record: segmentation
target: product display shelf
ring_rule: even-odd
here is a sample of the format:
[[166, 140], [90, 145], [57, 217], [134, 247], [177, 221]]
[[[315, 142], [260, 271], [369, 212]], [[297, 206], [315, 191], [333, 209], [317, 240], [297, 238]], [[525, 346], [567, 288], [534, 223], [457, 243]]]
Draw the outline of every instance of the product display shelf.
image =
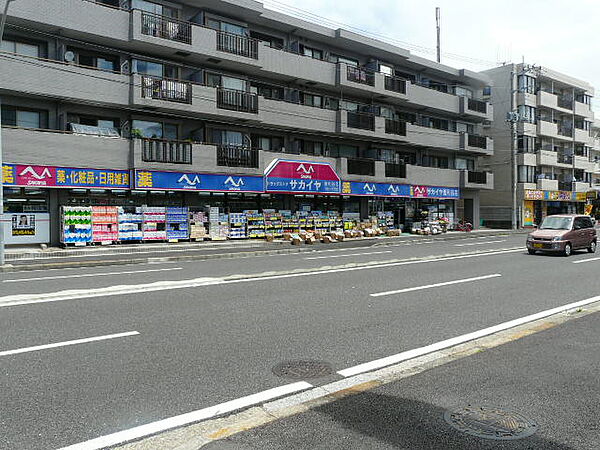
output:
[[61, 208], [61, 242], [65, 245], [84, 246], [92, 242], [92, 207], [73, 207], [65, 206]]
[[283, 236], [284, 228], [283, 222], [283, 218], [281, 214], [276, 212], [268, 212], [264, 213], [265, 225], [265, 234], [273, 236], [275, 238], [279, 238]]
[[119, 241], [119, 227], [118, 208], [111, 206], [94, 206], [92, 209], [92, 242], [96, 244], [110, 244]]
[[208, 227], [208, 217], [206, 213], [201, 211], [190, 213], [190, 239], [194, 241], [198, 241], [203, 240], [209, 238]]
[[394, 213], [390, 211], [384, 211], [382, 212], [378, 212], [377, 215], [377, 222], [379, 227], [395, 228], [394, 227]]
[[247, 218], [246, 214], [242, 213], [229, 213], [229, 239], [244, 239], [247, 237], [247, 233], [246, 229], [247, 225]]
[[143, 214], [143, 241], [163, 241], [167, 240], [166, 221], [166, 207], [150, 207], [145, 206], [136, 209]]
[[143, 236], [142, 226], [143, 220], [143, 215], [140, 213], [132, 213], [126, 212], [121, 206], [118, 211], [118, 218], [119, 222], [118, 229], [118, 237], [120, 242], [133, 241], [143, 241]]
[[255, 211], [246, 211], [247, 223], [247, 236], [250, 238], [265, 238], [265, 220], [264, 215]]
[[189, 231], [189, 209], [186, 207], [166, 207], [166, 238], [170, 241], [188, 240], [190, 236]]

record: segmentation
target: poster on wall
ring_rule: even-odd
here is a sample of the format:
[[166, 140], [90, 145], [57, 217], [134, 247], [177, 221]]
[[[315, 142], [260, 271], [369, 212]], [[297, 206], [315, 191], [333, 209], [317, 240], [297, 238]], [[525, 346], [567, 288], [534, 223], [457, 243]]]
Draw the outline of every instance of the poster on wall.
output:
[[50, 217], [48, 213], [6, 213], [5, 220], [1, 223], [3, 227], [6, 244], [41, 244], [50, 242]]
[[11, 217], [12, 236], [35, 236], [36, 228], [35, 214], [13, 214]]
[[524, 201], [523, 204], [524, 205], [523, 212], [523, 226], [528, 227], [533, 227], [534, 225], [534, 201]]

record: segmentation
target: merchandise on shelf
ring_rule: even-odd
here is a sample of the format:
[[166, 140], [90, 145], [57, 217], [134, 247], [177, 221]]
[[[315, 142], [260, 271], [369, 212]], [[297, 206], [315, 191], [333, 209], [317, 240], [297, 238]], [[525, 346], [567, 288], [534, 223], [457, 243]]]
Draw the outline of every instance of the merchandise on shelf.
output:
[[394, 228], [394, 213], [391, 211], [379, 211], [381, 212], [377, 212], [377, 218], [378, 226], [381, 227]]
[[197, 240], [208, 238], [208, 215], [204, 212], [200, 211], [198, 212], [194, 212], [190, 214], [190, 238]]
[[247, 210], [245, 212], [247, 219], [247, 236], [250, 238], [265, 238], [265, 220], [264, 215], [255, 210]]
[[167, 239], [171, 240], [180, 239], [186, 240], [190, 238], [189, 231], [189, 211], [187, 207], [167, 207], [166, 212], [166, 231]]
[[128, 213], [121, 207], [118, 208], [119, 213], [118, 218], [119, 222], [118, 229], [118, 235], [119, 241], [141, 241], [143, 238], [142, 226], [143, 220], [143, 215], [140, 213]]
[[136, 212], [141, 212], [143, 216], [143, 240], [167, 240], [166, 221], [166, 207], [153, 207], [143, 206], [140, 208], [136, 208]]
[[61, 242], [64, 244], [85, 245], [92, 242], [92, 207], [72, 207], [64, 206], [62, 209], [61, 232]]
[[96, 243], [109, 243], [118, 241], [119, 237], [119, 231], [118, 208], [111, 206], [94, 206], [92, 209], [92, 241]]
[[265, 234], [273, 236], [274, 238], [278, 238], [283, 236], [284, 229], [283, 220], [282, 214], [277, 212], [274, 210], [265, 210], [263, 211], [265, 223]]
[[247, 218], [245, 213], [229, 213], [229, 239], [245, 239], [247, 236], [246, 230], [247, 222]]

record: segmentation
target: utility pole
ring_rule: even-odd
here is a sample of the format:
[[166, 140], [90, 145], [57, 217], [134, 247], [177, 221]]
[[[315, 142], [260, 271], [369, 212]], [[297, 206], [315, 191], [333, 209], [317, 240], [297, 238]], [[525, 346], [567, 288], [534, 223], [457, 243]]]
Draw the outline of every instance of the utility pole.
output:
[[517, 197], [517, 183], [518, 177], [516, 159], [516, 145], [515, 147], [516, 134], [515, 130], [516, 124], [520, 119], [517, 112], [514, 116], [515, 104], [515, 97], [517, 89], [515, 89], [516, 75], [513, 64], [510, 76], [510, 101], [511, 103], [510, 110], [514, 115], [509, 119], [511, 131], [510, 136], [511, 171], [511, 195], [512, 199], [511, 204], [511, 227], [514, 231], [518, 228]]
[[[0, 266], [3, 266], [5, 262], [5, 248], [4, 225], [4, 202], [3, 189], [4, 177], [2, 145], [2, 129], [1, 106], [1, 101], [0, 104]], [[0, 47], [1, 47], [7, 16], [8, 9], [11, 2], [16, 0], [6, 0], [2, 16], [0, 18]]]
[[441, 19], [441, 15], [440, 8], [436, 6], [436, 19], [437, 41], [437, 62], [440, 63], [441, 61], [441, 40], [440, 33]]

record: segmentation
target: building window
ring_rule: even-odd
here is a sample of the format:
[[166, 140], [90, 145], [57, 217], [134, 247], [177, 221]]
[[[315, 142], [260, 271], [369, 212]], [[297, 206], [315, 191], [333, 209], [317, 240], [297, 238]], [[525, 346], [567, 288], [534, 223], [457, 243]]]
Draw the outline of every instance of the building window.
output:
[[162, 16], [173, 18], [177, 18], [177, 10], [157, 3], [151, 2], [147, 0], [132, 0], [132, 9], [137, 9], [141, 10]]
[[257, 40], [264, 45], [274, 48], [279, 49], [284, 49], [284, 40], [276, 37], [253, 31], [250, 31], [250, 37]]
[[301, 104], [308, 106], [316, 107], [318, 108], [322, 108], [323, 104], [323, 98], [322, 96], [301, 92], [300, 94], [300, 98]]
[[535, 152], [535, 145], [536, 141], [535, 137], [523, 135], [517, 135], [517, 149], [519, 153], [531, 153]]
[[474, 171], [475, 163], [473, 159], [463, 158], [458, 158], [458, 156], [455, 160], [455, 169], [459, 170], [463, 170]]
[[394, 69], [392, 66], [384, 64], [379, 64], [379, 72], [390, 77], [394, 75]]
[[359, 63], [359, 61], [358, 60], [349, 58], [334, 54], [330, 54], [329, 61], [333, 63], [342, 63], [348, 65], [346, 66], [358, 67]]
[[455, 94], [458, 96], [463, 96], [469, 98], [473, 98], [473, 94], [472, 90], [468, 89], [469, 88], [461, 87], [457, 86], [455, 89]]
[[424, 155], [422, 159], [422, 165], [426, 167], [442, 168], [445, 169], [449, 168], [449, 158], [444, 156], [440, 156]]
[[247, 91], [248, 84], [247, 80], [231, 77], [213, 73], [206, 73], [206, 78], [205, 83], [207, 86], [228, 89], [230, 90]]
[[254, 148], [265, 151], [277, 152], [281, 152], [283, 148], [283, 138], [279, 137], [265, 136], [260, 136], [256, 135], [252, 137], [252, 143]]
[[322, 60], [323, 58], [323, 51], [318, 49], [309, 47], [302, 45], [301, 48], [301, 53], [305, 56], [307, 56], [316, 59]]
[[423, 116], [421, 122], [423, 126], [441, 130], [446, 130], [447, 132], [450, 128], [450, 123], [448, 120]]
[[536, 183], [536, 166], [531, 166], [520, 165], [518, 168], [518, 183]]
[[179, 79], [179, 72], [177, 67], [170, 65], [142, 60], [133, 59], [132, 64], [132, 69], [134, 73], [137, 73], [156, 77], [160, 78]]
[[13, 106], [3, 105], [1, 109], [2, 119], [3, 125], [25, 128], [44, 129], [48, 129], [48, 112], [41, 110], [25, 109]]
[[102, 55], [91, 53], [86, 52], [78, 49], [68, 49], [76, 55], [75, 63], [82, 66], [92, 67], [96, 68], [100, 70], [107, 71], [116, 72], [119, 65], [118, 58], [115, 56]]
[[518, 110], [519, 116], [521, 121], [529, 123], [535, 123], [536, 121], [536, 108], [534, 107], [524, 105], [520, 105], [518, 106]]
[[518, 88], [519, 92], [534, 94], [536, 91], [536, 78], [526, 75], [518, 75]]
[[285, 95], [284, 88], [279, 87], [270, 85], [257, 84], [253, 84], [250, 88], [251, 92], [264, 97], [265, 98], [273, 100], [278, 100], [282, 101], [285, 99]]
[[205, 23], [207, 27], [211, 28], [215, 30], [223, 32], [237, 35], [247, 37], [249, 33], [248, 29], [245, 27], [231, 23], [212, 18], [207, 18]]
[[214, 129], [211, 134], [212, 138], [212, 143], [217, 144], [225, 145], [242, 146], [247, 142], [247, 137], [243, 133], [235, 131], [218, 129]]
[[0, 48], [1, 51], [18, 54], [19, 55], [33, 57], [37, 58], [41, 57], [40, 46], [36, 44], [28, 43], [8, 39], [3, 39], [2, 44]]
[[323, 151], [324, 147], [323, 142], [301, 139], [296, 141], [298, 148], [298, 153], [309, 155], [321, 156], [325, 153]]
[[132, 134], [136, 135], [140, 137], [156, 139], [161, 139], [178, 140], [178, 126], [174, 124], [140, 120], [132, 120]]

